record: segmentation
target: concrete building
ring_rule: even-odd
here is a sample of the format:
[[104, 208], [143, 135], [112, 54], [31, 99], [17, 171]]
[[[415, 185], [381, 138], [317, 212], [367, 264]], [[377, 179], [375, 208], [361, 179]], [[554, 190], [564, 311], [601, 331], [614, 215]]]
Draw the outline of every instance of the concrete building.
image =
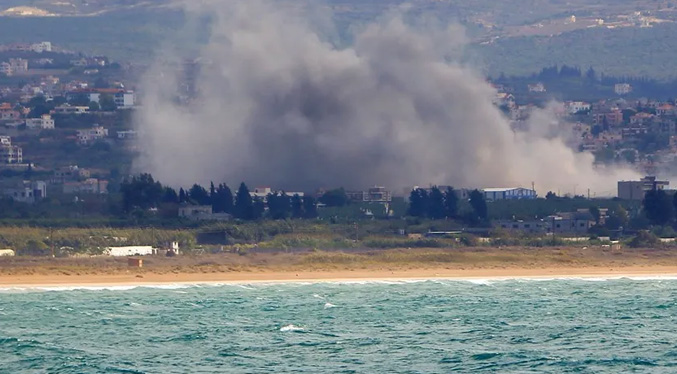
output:
[[36, 181], [32, 182], [28, 181], [24, 181], [13, 187], [4, 188], [2, 192], [3, 195], [14, 200], [14, 201], [32, 204], [42, 199], [47, 197], [47, 184], [43, 181]]
[[66, 115], [79, 114], [84, 114], [89, 112], [89, 107], [87, 106], [72, 106], [67, 104], [63, 104], [65, 105], [57, 106], [49, 113], [52, 114]]
[[71, 166], [60, 167], [54, 170], [54, 173], [52, 178], [51, 183], [58, 184], [70, 181], [77, 181], [90, 178], [91, 173], [88, 169], [80, 168], [76, 165], [69, 165]]
[[584, 102], [580, 101], [569, 101], [565, 103], [565, 107], [566, 111], [570, 114], [575, 114], [577, 113], [591, 110], [591, 104], [589, 103]]
[[280, 190], [274, 190], [270, 187], [257, 187], [252, 191], [250, 191], [250, 197], [255, 198], [261, 199], [263, 202], [267, 202], [267, 198], [269, 194], [280, 194], [284, 193], [290, 197], [297, 195], [303, 198], [305, 194], [302, 192], [288, 192]]
[[135, 139], [139, 136], [138, 135], [137, 131], [133, 130], [125, 130], [121, 131], [117, 131], [117, 136], [118, 140], [128, 140]]
[[45, 114], [38, 118], [32, 118], [26, 119], [26, 127], [29, 129], [55, 129], [55, 122], [49, 114]]
[[84, 145], [89, 144], [97, 140], [103, 139], [108, 136], [108, 129], [104, 128], [105, 127], [95, 124], [90, 129], [84, 130], [77, 130], [78, 143]]
[[232, 215], [225, 213], [213, 213], [212, 206], [206, 205], [207, 206], [193, 205], [185, 205], [180, 207], [179, 206], [178, 215], [179, 217], [197, 221], [204, 220], [226, 221], [232, 219]]
[[392, 201], [392, 193], [384, 187], [380, 186], [375, 186], [370, 188], [366, 191], [347, 191], [346, 194], [351, 201], [363, 202], [382, 203], [388, 203]]
[[640, 201], [644, 199], [646, 192], [653, 189], [664, 190], [669, 186], [669, 181], [660, 181], [654, 176], [648, 176], [636, 181], [618, 181], [618, 198], [626, 200], [635, 200]]
[[89, 101], [99, 104], [103, 95], [109, 95], [114, 100], [115, 104], [118, 108], [132, 108], [135, 104], [135, 93], [131, 91], [127, 91], [123, 89], [113, 88], [98, 89], [96, 88], [87, 88], [83, 89], [78, 89], [67, 92], [65, 96], [69, 100], [84, 97]]
[[537, 196], [536, 191], [532, 189], [520, 188], [485, 188], [480, 191], [484, 194], [485, 200], [489, 201], [504, 200], [527, 199], [535, 199]]
[[22, 148], [18, 146], [12, 145], [11, 141], [11, 137], [7, 136], [0, 136], [0, 164], [19, 164], [23, 163], [23, 152]]
[[614, 88], [614, 92], [618, 95], [624, 95], [628, 94], [632, 91], [632, 87], [630, 84], [626, 83], [618, 83], [620, 84], [615, 84]]
[[595, 221], [591, 214], [586, 209], [574, 212], [567, 212], [549, 216], [543, 219], [531, 220], [500, 220], [493, 222], [493, 226], [503, 230], [534, 234], [543, 234], [547, 233], [560, 234], [586, 234], [590, 228], [595, 225]]
[[64, 182], [62, 187], [64, 194], [108, 194], [108, 186], [109, 182], [105, 180], [101, 180], [94, 178], [89, 178], [81, 182], [74, 181], [70, 182]]
[[52, 43], [48, 41], [42, 41], [44, 42], [35, 43], [31, 45], [30, 49], [34, 52], [40, 53], [45, 52], [51, 52], [52, 50]]

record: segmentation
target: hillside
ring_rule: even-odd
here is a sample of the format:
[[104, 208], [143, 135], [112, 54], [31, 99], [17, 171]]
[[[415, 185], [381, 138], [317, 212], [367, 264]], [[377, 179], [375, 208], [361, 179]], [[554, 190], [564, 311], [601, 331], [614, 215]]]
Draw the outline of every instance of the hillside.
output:
[[[592, 66], [600, 72], [618, 75], [641, 75], [659, 78], [674, 78], [677, 74], [670, 69], [677, 41], [674, 37], [677, 26], [677, 2], [655, 0], [570, 0], [566, 2], [554, 0], [477, 0], [470, 2], [462, 0], [411, 0], [413, 14], [434, 14], [445, 21], [460, 22], [466, 26], [472, 42], [470, 59], [489, 74], [529, 74], [556, 63], [584, 67]], [[197, 41], [205, 39], [199, 30], [185, 30], [186, 17], [178, 6], [182, 0], [4, 0], [0, 10], [0, 43], [48, 40], [72, 50], [108, 55], [118, 60], [148, 62], [159, 45], [170, 40], [174, 47], [195, 46]], [[353, 26], [372, 21], [392, 7], [402, 4], [403, 0], [327, 0], [342, 35], [348, 39]], [[282, 4], [296, 0], [280, 0]]]

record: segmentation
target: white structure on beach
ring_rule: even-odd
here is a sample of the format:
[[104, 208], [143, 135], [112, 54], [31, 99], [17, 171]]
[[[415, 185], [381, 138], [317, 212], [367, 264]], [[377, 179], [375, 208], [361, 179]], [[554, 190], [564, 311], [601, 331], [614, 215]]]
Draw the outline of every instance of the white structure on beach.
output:
[[135, 256], [141, 256], [152, 255], [156, 253], [152, 246], [126, 246], [124, 247], [108, 247], [104, 253], [110, 256], [116, 257]]
[[11, 257], [15, 256], [15, 251], [11, 249], [0, 249], [0, 257]]

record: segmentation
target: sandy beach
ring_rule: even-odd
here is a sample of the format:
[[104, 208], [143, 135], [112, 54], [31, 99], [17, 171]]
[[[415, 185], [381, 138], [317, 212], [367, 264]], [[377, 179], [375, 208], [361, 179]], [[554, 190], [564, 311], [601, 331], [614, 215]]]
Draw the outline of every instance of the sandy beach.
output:
[[144, 258], [144, 268], [129, 267], [126, 258], [95, 257], [91, 258], [0, 258], [0, 287], [55, 287], [183, 284], [281, 282], [323, 282], [452, 279], [561, 278], [677, 277], [677, 251], [665, 250], [628, 250], [617, 252], [571, 248], [477, 248], [462, 251], [446, 249], [373, 251], [360, 253], [322, 252], [299, 254], [252, 254], [244, 256], [233, 254], [182, 256], [173, 258], [155, 257]]
[[403, 270], [358, 270], [293, 272], [275, 271], [197, 274], [199, 273], [180, 273], [164, 274], [152, 273], [136, 274], [131, 272], [127, 274], [75, 275], [42, 275], [0, 276], [0, 287], [26, 288], [96, 286], [133, 286], [175, 284], [255, 283], [300, 282], [340, 282], [363, 281], [388, 281], [446, 279], [489, 279], [494, 280], [519, 278], [530, 279], [576, 278], [616, 278], [631, 277], [636, 278], [677, 277], [677, 266], [657, 266], [655, 267], [634, 267], [602, 268], [584, 267], [580, 268], [506, 269], [470, 269], [466, 270], [438, 268]]

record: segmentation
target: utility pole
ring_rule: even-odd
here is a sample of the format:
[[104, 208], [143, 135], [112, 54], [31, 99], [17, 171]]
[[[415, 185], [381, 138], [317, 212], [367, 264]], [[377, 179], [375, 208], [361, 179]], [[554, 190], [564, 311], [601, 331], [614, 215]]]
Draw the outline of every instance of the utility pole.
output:
[[51, 257], [54, 258], [55, 258], [55, 249], [54, 240], [53, 236], [54, 230], [51, 226], [49, 229], [49, 236], [51, 253]]
[[590, 200], [590, 190], [588, 187], [587, 192], [588, 200]]

